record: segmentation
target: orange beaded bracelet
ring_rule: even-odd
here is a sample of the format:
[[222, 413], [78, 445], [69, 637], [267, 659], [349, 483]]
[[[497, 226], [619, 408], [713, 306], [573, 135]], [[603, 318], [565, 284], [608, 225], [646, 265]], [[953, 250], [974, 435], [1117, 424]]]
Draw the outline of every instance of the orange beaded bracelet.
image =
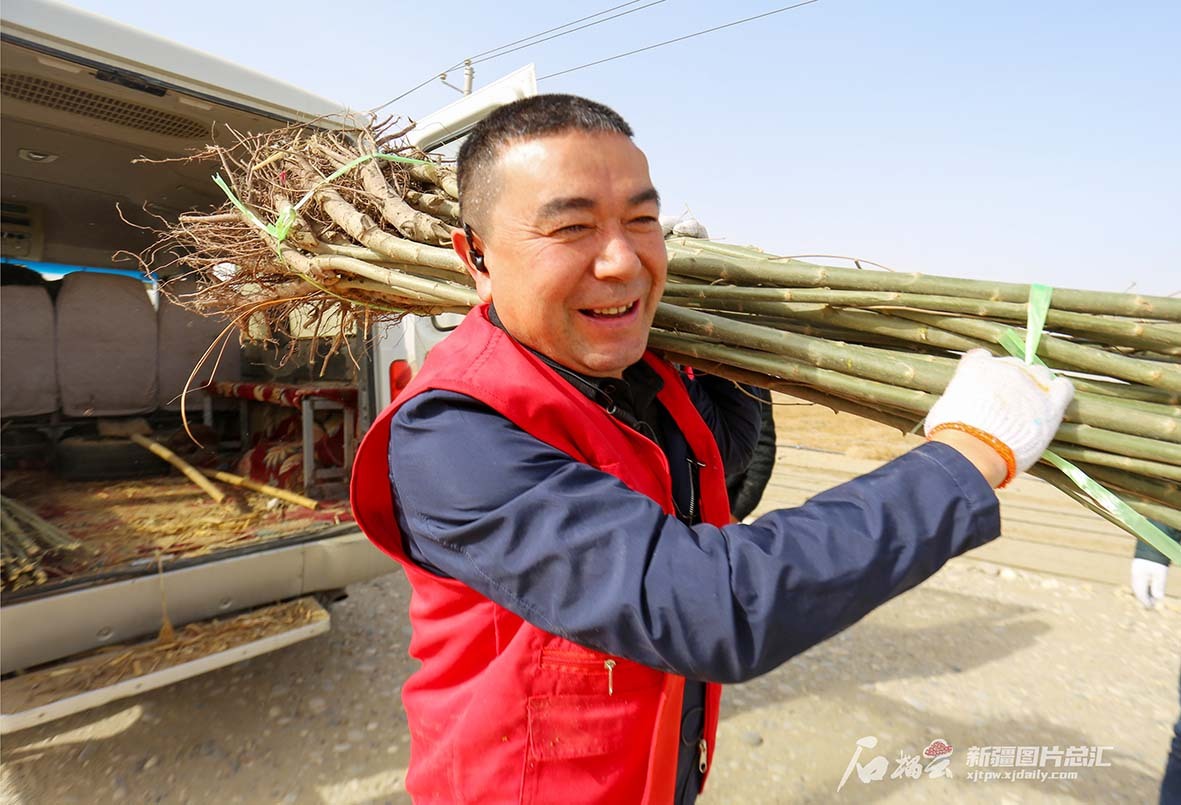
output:
[[966, 433], [984, 442], [994, 449], [1005, 462], [1007, 470], [1005, 478], [996, 488], [1000, 489], [1008, 485], [1017, 476], [1017, 468], [1014, 455], [1010, 447], [991, 434], [961, 422], [948, 422], [937, 425], [928, 433], [928, 439], [943, 430], [954, 430]]

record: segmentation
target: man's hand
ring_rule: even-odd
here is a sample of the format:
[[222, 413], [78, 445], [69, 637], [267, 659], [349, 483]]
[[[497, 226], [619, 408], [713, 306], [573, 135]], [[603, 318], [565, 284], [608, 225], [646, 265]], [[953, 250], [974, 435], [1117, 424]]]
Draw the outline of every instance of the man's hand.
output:
[[1168, 566], [1148, 559], [1140, 558], [1133, 558], [1131, 568], [1131, 582], [1132, 590], [1138, 600], [1147, 608], [1151, 609], [1165, 597]]
[[[928, 438], [944, 441], [961, 450], [995, 486], [994, 462], [981, 458], [978, 443], [988, 445], [1005, 463], [1006, 471], [999, 485], [1003, 486], [1019, 473], [1036, 463], [1054, 436], [1074, 393], [1072, 384], [1064, 377], [1055, 377], [1047, 368], [1028, 365], [1014, 358], [996, 358], [982, 349], [968, 351], [962, 358], [944, 394], [931, 409], [925, 421], [925, 431]], [[974, 437], [969, 442], [952, 432]]]

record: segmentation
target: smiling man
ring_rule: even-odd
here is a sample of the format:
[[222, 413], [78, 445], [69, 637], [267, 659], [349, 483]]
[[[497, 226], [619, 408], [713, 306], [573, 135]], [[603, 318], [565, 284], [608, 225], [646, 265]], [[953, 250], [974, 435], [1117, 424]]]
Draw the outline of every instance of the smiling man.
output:
[[459, 153], [460, 204], [465, 225], [453, 238], [483, 301], [428, 358], [421, 372], [376, 421], [358, 451], [352, 490], [355, 517], [370, 539], [402, 564], [412, 586], [410, 653], [422, 663], [402, 689], [412, 747], [406, 788], [418, 802], [686, 803], [696, 800], [712, 761], [722, 683], [751, 679], [831, 636], [939, 569], [948, 559], [998, 536], [1000, 519], [993, 488], [1032, 464], [1048, 444], [1073, 393], [1068, 382], [986, 354], [969, 353], [926, 422], [932, 441], [872, 473], [817, 496], [800, 508], [772, 512], [747, 525], [731, 524], [724, 475], [746, 464], [759, 434], [760, 412], [748, 391], [718, 378], [685, 375], [645, 349], [667, 270], [656, 191], [630, 128], [614, 111], [584, 98], [545, 94], [505, 106], [477, 125]]
[[522, 344], [579, 373], [599, 377], [622, 377], [623, 370], [641, 359], [666, 278], [667, 260], [659, 219], [659, 196], [649, 177], [647, 161], [619, 120], [620, 130], [575, 130], [543, 138], [519, 140], [510, 147], [472, 137], [463, 153], [463, 211], [468, 233], [455, 232], [455, 249], [470, 262], [473, 247], [488, 270], [474, 272], [480, 299], [492, 302], [495, 277], [495, 307], [506, 330]]

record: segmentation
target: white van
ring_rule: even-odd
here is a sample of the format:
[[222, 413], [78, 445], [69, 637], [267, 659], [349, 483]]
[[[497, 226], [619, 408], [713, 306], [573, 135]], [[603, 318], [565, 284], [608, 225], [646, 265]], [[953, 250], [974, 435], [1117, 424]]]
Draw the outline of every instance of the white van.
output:
[[[0, 596], [0, 733], [16, 730], [166, 684], [322, 633], [331, 621], [321, 604], [341, 597], [346, 586], [387, 572], [395, 566], [363, 537], [348, 517], [346, 481], [354, 441], [389, 397], [390, 361], [407, 357], [399, 327], [371, 335], [374, 359], [358, 367], [342, 356], [329, 361], [325, 375], [304, 360], [280, 366], [271, 353], [230, 340], [214, 374], [208, 367], [195, 381], [218, 383], [187, 398], [188, 417], [201, 423], [205, 463], [242, 474], [246, 453], [273, 465], [273, 450], [259, 437], [268, 420], [287, 423], [282, 462], [302, 463], [303, 491], [322, 500], [315, 511], [231, 488], [230, 502], [218, 504], [139, 444], [98, 433], [98, 422], [148, 421], [153, 439], [192, 452], [192, 443], [175, 437], [181, 426], [180, 394], [197, 359], [224, 323], [198, 318], [155, 293], [154, 282], [117, 253], [138, 253], [153, 241], [149, 227], [189, 210], [214, 209], [224, 201], [205, 163], [132, 163], [181, 155], [232, 128], [253, 133], [335, 115], [341, 105], [172, 42], [49, 0], [6, 0], [0, 13], [0, 128], [3, 216], [0, 334], [0, 454], [5, 496], [60, 528], [81, 547], [36, 553], [10, 533], [18, 528], [5, 508], [4, 587]], [[432, 148], [499, 104], [536, 90], [518, 80], [463, 99], [460, 108], [434, 116]], [[441, 336], [450, 322], [417, 324]]]

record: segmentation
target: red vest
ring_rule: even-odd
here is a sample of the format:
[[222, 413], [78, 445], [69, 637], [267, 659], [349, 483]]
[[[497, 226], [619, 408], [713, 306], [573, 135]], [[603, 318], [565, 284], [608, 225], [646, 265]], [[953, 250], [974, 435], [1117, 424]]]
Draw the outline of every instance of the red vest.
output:
[[[414, 395], [435, 389], [459, 392], [484, 403], [538, 439], [623, 481], [628, 487], [659, 502], [668, 514], [674, 513], [668, 464], [659, 446], [613, 418], [487, 320], [487, 306], [476, 307], [453, 334], [433, 349], [420, 374], [378, 417], [358, 448], [351, 490], [354, 518], [372, 542], [402, 564], [412, 586], [410, 654], [422, 663], [402, 688], [411, 740], [411, 762], [405, 786], [416, 802], [463, 803], [665, 803], [673, 800], [684, 679], [628, 660], [599, 653], [541, 630], [458, 581], [427, 573], [405, 555], [394, 515], [388, 463], [390, 420], [397, 409]], [[695, 457], [706, 465], [700, 469], [703, 520], [720, 526], [730, 521], [724, 474], [716, 443], [673, 368], [649, 353], [644, 358], [665, 380], [659, 398], [684, 434]], [[705, 738], [711, 763], [721, 686], [707, 686]], [[463, 483], [459, 467], [454, 482]]]

